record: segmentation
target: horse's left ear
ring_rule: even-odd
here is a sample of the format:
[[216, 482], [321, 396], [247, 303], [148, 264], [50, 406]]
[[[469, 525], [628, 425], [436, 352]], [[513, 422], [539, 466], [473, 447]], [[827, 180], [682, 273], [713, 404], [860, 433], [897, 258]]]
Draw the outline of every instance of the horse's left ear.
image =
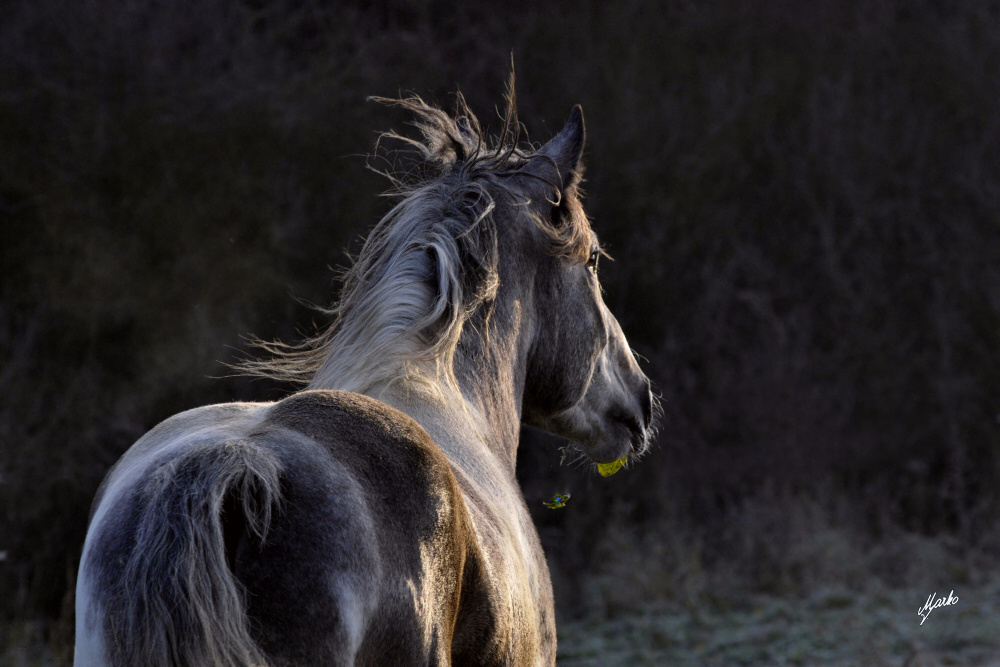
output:
[[[582, 159], [585, 142], [585, 128], [582, 107], [576, 104], [571, 111], [569, 119], [563, 129], [547, 143], [534, 153], [533, 157], [524, 168], [526, 172], [550, 182], [561, 190], [565, 190], [577, 184], [582, 177], [583, 171]], [[553, 165], [556, 170], [556, 181], [552, 181]]]

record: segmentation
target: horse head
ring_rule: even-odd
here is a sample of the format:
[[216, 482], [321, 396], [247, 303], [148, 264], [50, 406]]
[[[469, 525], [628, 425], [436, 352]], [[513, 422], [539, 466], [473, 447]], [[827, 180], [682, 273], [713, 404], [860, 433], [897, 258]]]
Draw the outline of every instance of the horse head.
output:
[[534, 321], [522, 408], [524, 422], [576, 442], [590, 460], [603, 463], [646, 452], [650, 440], [654, 403], [649, 380], [640, 369], [617, 320], [603, 301], [597, 268], [604, 252], [587, 219], [580, 197], [585, 131], [582, 109], [576, 106], [563, 130], [528, 158], [521, 170], [523, 185], [530, 193], [531, 217], [543, 224], [532, 225], [533, 237], [553, 237], [563, 240], [560, 252], [553, 252], [543, 243], [535, 243], [532, 316]]

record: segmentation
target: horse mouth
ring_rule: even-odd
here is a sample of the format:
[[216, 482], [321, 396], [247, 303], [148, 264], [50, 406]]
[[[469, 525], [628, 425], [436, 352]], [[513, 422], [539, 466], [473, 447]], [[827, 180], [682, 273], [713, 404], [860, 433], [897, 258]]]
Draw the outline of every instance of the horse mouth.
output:
[[643, 455], [648, 449], [650, 438], [650, 433], [648, 429], [642, 426], [639, 420], [630, 416], [622, 415], [615, 415], [606, 419], [604, 427], [600, 429], [598, 437], [590, 441], [589, 446], [580, 446], [587, 458], [598, 464], [609, 464], [624, 458], [631, 459]]

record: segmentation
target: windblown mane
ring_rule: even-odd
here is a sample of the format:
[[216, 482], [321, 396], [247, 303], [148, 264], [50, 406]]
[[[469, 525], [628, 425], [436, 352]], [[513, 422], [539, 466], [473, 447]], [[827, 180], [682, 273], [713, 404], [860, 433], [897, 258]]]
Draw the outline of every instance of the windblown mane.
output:
[[[294, 345], [253, 340], [271, 358], [242, 361], [240, 368], [244, 373], [319, 387], [363, 392], [377, 383], [402, 379], [443, 379], [454, 384], [453, 358], [465, 325], [478, 310], [491, 308], [499, 289], [497, 205], [522, 206], [527, 202], [505, 182], [505, 177], [537, 156], [520, 144], [512, 80], [501, 135], [490, 144], [461, 94], [454, 117], [414, 96], [403, 99], [372, 98], [379, 102], [400, 106], [414, 114], [423, 141], [411, 139], [389, 132], [381, 137], [403, 142], [412, 158], [411, 168], [402, 173], [382, 172], [393, 183], [390, 194], [400, 200], [372, 230], [354, 264], [346, 271], [340, 300], [332, 308], [321, 310], [334, 318], [331, 324], [317, 335]], [[554, 254], [583, 262], [591, 250], [590, 225], [582, 214], [556, 227], [551, 221], [532, 216]], [[508, 194], [499, 203], [493, 193]]]

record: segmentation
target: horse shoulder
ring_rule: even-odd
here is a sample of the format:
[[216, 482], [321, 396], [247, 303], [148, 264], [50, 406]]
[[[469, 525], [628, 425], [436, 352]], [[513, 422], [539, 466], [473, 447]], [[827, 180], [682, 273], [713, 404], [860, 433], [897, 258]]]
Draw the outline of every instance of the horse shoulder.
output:
[[553, 664], [555, 660], [555, 627], [551, 612], [552, 602], [551, 586], [542, 552], [532, 531], [520, 525], [527, 508], [520, 502], [491, 495], [468, 471], [458, 470], [457, 475], [477, 535], [464, 574], [462, 599], [453, 652], [456, 664], [497, 665], [522, 665]]

